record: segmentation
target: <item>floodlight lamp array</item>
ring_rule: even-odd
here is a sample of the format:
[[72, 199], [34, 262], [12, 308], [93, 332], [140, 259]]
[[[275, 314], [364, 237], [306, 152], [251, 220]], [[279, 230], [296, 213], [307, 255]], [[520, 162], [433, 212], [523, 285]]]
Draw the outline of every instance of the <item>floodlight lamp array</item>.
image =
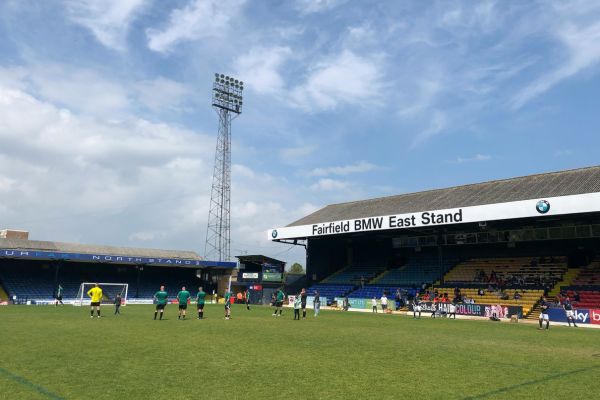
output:
[[213, 86], [213, 106], [240, 114], [243, 103], [243, 98], [242, 94], [244, 87], [243, 81], [234, 78], [223, 74], [215, 73], [215, 80]]

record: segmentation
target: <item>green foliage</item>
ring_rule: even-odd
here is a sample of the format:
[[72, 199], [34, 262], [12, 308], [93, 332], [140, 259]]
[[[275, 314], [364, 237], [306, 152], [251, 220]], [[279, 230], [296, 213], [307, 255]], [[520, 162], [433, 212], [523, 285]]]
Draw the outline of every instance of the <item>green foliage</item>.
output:
[[551, 326], [549, 331], [538, 331], [535, 325], [424, 318], [418, 321], [406, 316], [330, 311], [325, 310], [315, 319], [310, 309], [306, 320], [294, 321], [292, 310], [285, 309], [282, 317], [271, 317], [271, 308], [234, 306], [231, 320], [223, 320], [223, 305], [206, 305], [205, 320], [194, 320], [195, 307], [188, 307], [189, 320], [177, 321], [177, 306], [167, 305], [164, 321], [153, 321], [153, 306], [133, 306], [122, 307], [122, 316], [113, 317], [111, 307], [103, 307], [104, 318], [90, 319], [87, 307], [0, 306], [0, 398], [17, 399], [194, 399], [215, 397], [227, 399], [395, 399], [442, 398], [515, 399], [596, 398], [600, 390], [600, 346], [600, 330]]
[[289, 272], [293, 274], [302, 274], [304, 273], [304, 269], [302, 265], [296, 262], [290, 267], [290, 271]]

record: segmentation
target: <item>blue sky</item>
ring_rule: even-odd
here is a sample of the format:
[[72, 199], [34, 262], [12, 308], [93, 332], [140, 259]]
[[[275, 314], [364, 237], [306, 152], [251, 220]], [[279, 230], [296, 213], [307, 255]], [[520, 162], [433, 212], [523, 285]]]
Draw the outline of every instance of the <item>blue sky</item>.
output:
[[303, 250], [266, 242], [266, 229], [282, 226], [328, 204], [598, 164], [600, 143], [600, 3], [587, 1], [538, 2], [506, 1], [385, 1], [101, 0], [29, 1], [7, 0], [0, 3], [0, 216], [1, 226], [30, 230], [33, 239], [194, 250], [203, 254], [217, 123], [210, 101], [213, 75], [217, 71], [238, 77], [246, 82], [244, 112], [233, 124], [233, 174], [232, 247], [234, 254], [261, 253], [291, 261], [304, 261]]

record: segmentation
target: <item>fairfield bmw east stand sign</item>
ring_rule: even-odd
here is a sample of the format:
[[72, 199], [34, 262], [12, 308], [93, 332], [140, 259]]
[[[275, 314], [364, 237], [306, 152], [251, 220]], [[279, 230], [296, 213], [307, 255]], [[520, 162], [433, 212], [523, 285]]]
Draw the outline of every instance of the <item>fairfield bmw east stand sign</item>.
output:
[[328, 235], [344, 234], [348, 233], [435, 226], [465, 223], [546, 216], [594, 212], [600, 212], [600, 193], [587, 193], [585, 194], [564, 196], [551, 198], [526, 200], [440, 210], [434, 210], [405, 214], [379, 216], [319, 223], [315, 224], [284, 227], [268, 230], [268, 239], [272, 241], [290, 239], [296, 239]]

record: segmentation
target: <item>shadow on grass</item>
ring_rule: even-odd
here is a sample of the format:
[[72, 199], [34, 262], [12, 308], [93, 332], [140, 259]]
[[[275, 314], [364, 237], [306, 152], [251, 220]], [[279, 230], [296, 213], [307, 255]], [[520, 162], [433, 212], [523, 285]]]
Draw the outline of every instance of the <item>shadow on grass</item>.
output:
[[1, 367], [0, 368], [0, 375], [5, 377], [26, 387], [38, 393], [43, 395], [48, 398], [54, 400], [65, 400], [64, 398], [48, 390], [43, 387], [32, 382], [21, 376], [15, 374]]
[[592, 370], [599, 369], [600, 365], [596, 365], [585, 368], [581, 368], [549, 375], [539, 379], [531, 380], [497, 389], [484, 393], [472, 396], [468, 396], [463, 399], [466, 400], [470, 400], [483, 399], [492, 396], [509, 392], [512, 390], [528, 386], [533, 384], [542, 383], [555, 379], [561, 378]]

